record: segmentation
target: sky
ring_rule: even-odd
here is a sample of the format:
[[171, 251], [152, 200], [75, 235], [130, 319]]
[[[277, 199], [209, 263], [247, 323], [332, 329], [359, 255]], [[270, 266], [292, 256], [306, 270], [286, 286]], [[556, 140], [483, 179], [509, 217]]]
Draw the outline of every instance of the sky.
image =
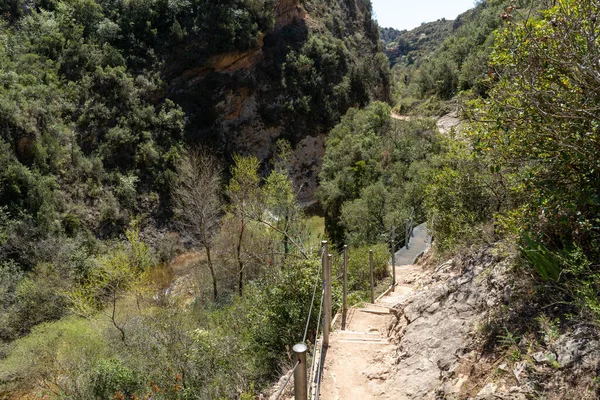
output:
[[372, 0], [373, 8], [376, 17], [381, 27], [392, 27], [400, 30], [405, 29], [409, 30], [414, 28], [420, 26], [422, 22], [431, 22], [442, 18], [453, 19], [460, 14], [469, 9], [474, 7], [475, 0]]

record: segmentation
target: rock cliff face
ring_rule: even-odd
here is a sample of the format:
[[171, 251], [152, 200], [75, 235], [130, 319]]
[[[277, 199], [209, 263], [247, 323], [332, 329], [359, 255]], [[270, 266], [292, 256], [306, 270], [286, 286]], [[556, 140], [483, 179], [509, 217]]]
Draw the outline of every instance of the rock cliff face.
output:
[[[377, 35], [367, 32], [372, 24], [370, 2], [362, 0], [330, 2], [333, 15], [328, 15], [322, 6], [296, 0], [280, 0], [275, 7], [273, 29], [259, 38], [257, 47], [244, 52], [236, 52], [214, 56], [201, 65], [188, 66], [182, 70], [169, 66], [164, 73], [168, 86], [166, 96], [182, 106], [188, 116], [187, 136], [190, 143], [210, 146], [229, 160], [233, 154], [254, 154], [264, 161], [271, 159], [278, 138], [291, 141], [294, 151], [291, 168], [302, 201], [310, 201], [313, 196], [324, 150], [324, 136], [350, 106], [360, 106], [371, 98], [387, 99], [389, 90], [385, 77], [387, 64], [373, 81], [373, 85], [357, 96], [351, 85], [351, 72], [365, 67], [379, 52]], [[315, 45], [306, 50], [310, 40], [313, 44], [334, 42], [340, 48], [345, 48], [337, 70], [326, 76], [318, 51], [324, 51]], [[295, 75], [285, 68], [290, 62], [290, 55], [300, 55], [307, 57], [306, 71], [300, 70], [306, 77]], [[348, 88], [348, 99], [331, 105], [330, 98], [313, 92], [315, 87], [321, 88], [333, 98], [340, 88]], [[310, 109], [293, 107], [299, 101], [311, 102]], [[333, 117], [325, 121], [318, 117], [325, 109]], [[310, 84], [295, 85], [304, 79]], [[346, 37], [349, 30], [354, 31], [354, 36]], [[268, 162], [263, 162], [263, 168], [268, 169]], [[187, 46], [190, 52], [194, 46]]]
[[304, 20], [306, 16], [306, 12], [300, 5], [300, 0], [280, 0], [276, 8], [275, 15], [276, 20], [275, 25], [275, 31], [279, 30], [286, 26], [290, 25], [299, 20]]

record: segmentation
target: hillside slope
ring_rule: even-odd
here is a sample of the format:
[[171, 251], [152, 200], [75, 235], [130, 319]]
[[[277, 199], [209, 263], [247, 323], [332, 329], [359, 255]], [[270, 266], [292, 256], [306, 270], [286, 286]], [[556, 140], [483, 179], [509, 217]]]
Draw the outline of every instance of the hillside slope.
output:
[[393, 84], [392, 94], [395, 110], [402, 114], [440, 116], [454, 109], [447, 103], [457, 97], [467, 98], [481, 96], [485, 96], [489, 87], [489, 58], [494, 41], [494, 32], [501, 27], [506, 10], [511, 7], [526, 11], [531, 3], [529, 0], [489, 0], [478, 2], [474, 8], [461, 14], [453, 21], [442, 20], [427, 24], [408, 32], [401, 32], [396, 36], [383, 33], [382, 36], [393, 38], [386, 46], [386, 52], [393, 66]]
[[435, 51], [447, 37], [453, 33], [458, 26], [460, 20], [455, 21], [451, 20], [441, 19], [433, 22], [424, 23], [415, 29], [398, 31], [392, 28], [380, 28], [380, 35], [384, 44], [384, 52], [390, 61], [392, 67], [398, 63], [409, 65], [421, 60]]

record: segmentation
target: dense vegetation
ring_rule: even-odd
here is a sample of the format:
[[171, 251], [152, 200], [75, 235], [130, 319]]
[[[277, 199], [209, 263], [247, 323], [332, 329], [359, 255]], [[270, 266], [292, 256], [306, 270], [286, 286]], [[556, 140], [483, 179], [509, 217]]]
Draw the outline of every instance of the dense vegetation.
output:
[[495, 31], [501, 26], [507, 6], [523, 8], [532, 2], [525, 0], [486, 0], [478, 3], [476, 7], [460, 15], [453, 21], [440, 21], [430, 24], [426, 24], [419, 28], [425, 36], [422, 40], [414, 40], [415, 36], [410, 32], [401, 34], [389, 46], [393, 49], [406, 42], [408, 52], [399, 52], [401, 57], [393, 60], [396, 64], [393, 69], [394, 83], [392, 95], [396, 111], [402, 114], [440, 116], [452, 109], [446, 102], [460, 94], [459, 99], [486, 96], [488, 88], [488, 62]]
[[506, 224], [511, 233], [520, 235], [524, 257], [544, 278], [553, 282], [560, 291], [597, 319], [599, 299], [597, 295], [599, 247], [598, 225], [599, 219], [597, 166], [598, 162], [597, 142], [598, 132], [596, 117], [599, 101], [596, 89], [598, 85], [598, 35], [600, 28], [596, 22], [597, 4], [593, 1], [564, 1], [521, 23], [510, 23], [500, 32], [491, 57], [495, 84], [486, 102], [476, 104], [484, 113], [479, 117], [477, 150], [490, 161], [498, 175], [512, 184], [505, 188], [521, 198], [517, 207], [509, 208]]
[[425, 220], [424, 199], [424, 186], [427, 181], [425, 169], [429, 164], [429, 160], [441, 151], [441, 143], [435, 132], [434, 120], [397, 121], [390, 118], [390, 108], [387, 104], [375, 102], [363, 110], [351, 110], [329, 135], [324, 163], [320, 176], [321, 180], [320, 199], [327, 213], [326, 223], [329, 235], [339, 243], [345, 240], [358, 244], [373, 244], [387, 241], [393, 227], [398, 228], [400, 240], [406, 222], [412, 210], [419, 221]]
[[[73, 237], [80, 231], [102, 236], [114, 235], [125, 227], [131, 214], [143, 213], [157, 219], [168, 217], [171, 211], [169, 187], [173, 180], [173, 170], [186, 136], [190, 145], [201, 139], [191, 133], [199, 129], [193, 113], [168, 100], [156, 100], [167, 83], [160, 79], [161, 70], [172, 71], [172, 57], [177, 57], [177, 69], [185, 69], [185, 63], [200, 64], [213, 54], [256, 47], [257, 38], [274, 26], [273, 1], [191, 2], [148, 2], [94, 1], [68, 1], [43, 1], [26, 6], [16, 0], [7, 8], [1, 29], [2, 92], [0, 118], [3, 129], [0, 139], [3, 188], [0, 197], [3, 218], [7, 219], [3, 256], [32, 267], [35, 259], [23, 243], [58, 234]], [[306, 123], [290, 122], [290, 127], [299, 126], [318, 131], [336, 123], [350, 105], [365, 105], [370, 99], [371, 88], [386, 79], [386, 67], [381, 57], [359, 59], [357, 64], [351, 61], [352, 55], [371, 42], [370, 52], [376, 52], [377, 26], [354, 26], [354, 36], [367, 32], [367, 39], [355, 38], [344, 26], [331, 26], [336, 35], [327, 30], [301, 36], [294, 44], [299, 47], [286, 50], [275, 64], [277, 85], [283, 82], [285, 96], [269, 106], [269, 118], [276, 118], [279, 106]], [[370, 21], [370, 3], [353, 5], [361, 14], [357, 22]], [[181, 41], [187, 55], [196, 59], [183, 61], [178, 45]], [[211, 97], [202, 91], [196, 96]], [[201, 48], [190, 50], [192, 43]]]
[[[387, 98], [389, 73], [384, 54], [378, 54], [378, 30], [368, 1], [305, 2], [319, 28], [307, 27], [304, 21], [275, 32], [275, 2], [258, 0], [207, 1], [17, 0], [0, 4], [0, 396], [45, 396], [76, 399], [141, 398], [154, 392], [153, 398], [236, 398], [256, 395], [286, 367], [286, 349], [301, 338], [318, 268], [318, 228], [311, 229], [296, 199], [297, 191], [288, 173], [290, 144], [274, 141], [270, 164], [251, 156], [237, 156], [215, 124], [220, 93], [257, 80], [267, 86], [258, 109], [272, 123], [282, 117], [287, 127], [280, 132], [294, 141], [304, 134], [317, 134], [335, 125], [350, 106], [364, 106], [374, 97]], [[192, 98], [178, 89], [183, 72], [203, 66], [222, 53], [257, 51], [262, 44], [265, 55], [259, 74], [209, 74]], [[353, 265], [350, 280], [358, 302], [364, 290], [364, 265]], [[183, 266], [171, 263], [178, 254], [192, 250], [201, 252]], [[377, 248], [378, 278], [385, 278], [386, 249]], [[356, 260], [368, 253], [367, 248], [352, 248]], [[326, 19], [327, 10], [334, 10], [337, 19]], [[200, 143], [213, 148], [193, 151]]]
[[381, 28], [379, 33], [384, 44], [384, 53], [387, 55], [392, 67], [398, 63], [409, 65], [416, 63], [426, 58], [437, 50], [446, 38], [459, 26], [459, 22], [443, 19], [432, 22], [423, 23], [418, 27], [409, 31], [405, 30], [399, 31], [393, 28]]

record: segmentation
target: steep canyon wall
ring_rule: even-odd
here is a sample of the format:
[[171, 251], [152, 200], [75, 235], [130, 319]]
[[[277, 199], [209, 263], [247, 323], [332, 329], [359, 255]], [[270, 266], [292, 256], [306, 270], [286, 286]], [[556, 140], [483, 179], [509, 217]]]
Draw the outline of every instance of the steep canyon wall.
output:
[[290, 161], [290, 167], [302, 201], [308, 202], [313, 199], [323, 154], [325, 136], [349, 107], [365, 105], [371, 99], [389, 99], [389, 71], [380, 47], [377, 27], [372, 19], [370, 1], [356, 0], [349, 1], [303, 2], [296, 0], [279, 0], [275, 7], [273, 29], [259, 36], [258, 46], [246, 51], [214, 55], [201, 65], [178, 65], [177, 60], [187, 52], [193, 51], [197, 43], [186, 43], [174, 51], [174, 55], [166, 65], [164, 73], [168, 88], [164, 95], [182, 106], [188, 116], [187, 139], [190, 144], [208, 145], [229, 160], [235, 153], [257, 155], [267, 170], [278, 139], [286, 139], [291, 143], [294, 151]]

